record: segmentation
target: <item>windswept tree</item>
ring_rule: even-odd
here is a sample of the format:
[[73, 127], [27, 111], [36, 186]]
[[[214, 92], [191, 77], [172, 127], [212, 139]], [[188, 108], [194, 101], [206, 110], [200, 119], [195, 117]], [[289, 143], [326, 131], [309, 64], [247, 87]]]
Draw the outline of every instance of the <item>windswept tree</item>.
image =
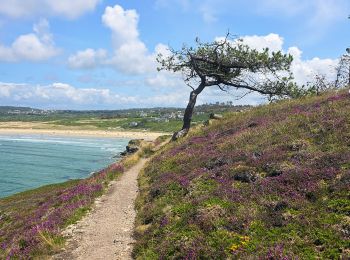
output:
[[183, 47], [178, 51], [170, 49], [170, 55], [159, 55], [157, 59], [161, 66], [157, 70], [165, 70], [182, 73], [185, 83], [192, 89], [183, 119], [183, 125], [182, 129], [174, 134], [172, 139], [175, 140], [187, 134], [190, 128], [193, 111], [198, 96], [205, 88], [212, 87], [216, 87], [222, 91], [226, 91], [232, 88], [236, 90], [243, 90], [247, 93], [256, 92], [266, 96], [270, 99], [292, 96], [298, 94], [298, 88], [292, 81], [292, 76], [290, 68], [293, 58], [290, 54], [284, 54], [280, 51], [271, 53], [267, 47], [261, 51], [253, 49], [248, 46], [240, 39], [231, 39], [228, 34], [224, 39], [218, 40], [211, 43], [204, 43], [196, 39], [196, 47]]
[[340, 58], [338, 65], [336, 68], [337, 75], [335, 83], [335, 87], [338, 88], [344, 87], [346, 86], [350, 86], [350, 48], [348, 48], [346, 49], [347, 53], [342, 55]]

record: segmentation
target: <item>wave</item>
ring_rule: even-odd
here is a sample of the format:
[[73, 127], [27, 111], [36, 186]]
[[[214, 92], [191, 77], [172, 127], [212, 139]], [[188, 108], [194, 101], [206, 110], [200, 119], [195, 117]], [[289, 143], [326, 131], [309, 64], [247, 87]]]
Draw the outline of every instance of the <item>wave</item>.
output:
[[0, 136], [0, 140], [8, 141], [21, 142], [40, 143], [55, 143], [62, 144], [75, 145], [90, 146], [88, 145], [96, 146], [99, 144], [95, 143], [88, 143], [84, 142], [60, 140], [50, 139], [45, 139], [27, 138], [1, 138]]
[[106, 142], [110, 143], [116, 141], [120, 141], [124, 142], [124, 138], [123, 140], [117, 138], [115, 139], [104, 139], [78, 138], [70, 139], [72, 138], [60, 138], [54, 137], [46, 138], [48, 137], [41, 138], [43, 137], [19, 136], [0, 136], [0, 140], [5, 141], [21, 142], [42, 143], [55, 143], [62, 144], [75, 145], [90, 146], [94, 147], [102, 145], [106, 143]]

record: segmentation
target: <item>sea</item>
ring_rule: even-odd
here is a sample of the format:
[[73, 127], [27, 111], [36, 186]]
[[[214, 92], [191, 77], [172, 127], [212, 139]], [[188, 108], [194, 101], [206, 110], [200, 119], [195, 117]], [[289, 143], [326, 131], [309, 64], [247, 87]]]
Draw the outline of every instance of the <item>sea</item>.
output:
[[45, 185], [63, 182], [72, 179], [77, 179], [86, 178], [94, 172], [99, 170], [107, 166], [120, 158], [119, 153], [123, 151], [129, 140], [122, 138], [93, 138], [71, 137], [52, 136], [42, 135], [0, 135], [0, 198]]

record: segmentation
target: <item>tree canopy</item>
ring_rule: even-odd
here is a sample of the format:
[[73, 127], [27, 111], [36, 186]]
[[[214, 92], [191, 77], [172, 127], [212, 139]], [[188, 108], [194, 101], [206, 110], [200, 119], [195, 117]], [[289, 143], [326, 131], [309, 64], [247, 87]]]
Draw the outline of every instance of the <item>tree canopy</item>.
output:
[[182, 129], [178, 132], [174, 134], [173, 139], [186, 135], [190, 127], [191, 120], [194, 107], [198, 95], [207, 87], [217, 87], [221, 90], [225, 91], [231, 88], [245, 90], [247, 94], [252, 92], [256, 92], [266, 96], [270, 99], [276, 98], [280, 98], [298, 95], [299, 91], [295, 83], [292, 82], [292, 76], [290, 69], [293, 57], [280, 51], [276, 52], [271, 52], [267, 47], [261, 51], [251, 48], [240, 39], [236, 38], [231, 39], [229, 33], [225, 38], [209, 43], [204, 43], [197, 39], [195, 47], [190, 47], [184, 46], [178, 51], [171, 49], [171, 55], [164, 56], [160, 54], [157, 59], [160, 64], [159, 70], [166, 70], [174, 72], [179, 72], [183, 75], [185, 83], [192, 89], [184, 117], [184, 124]]

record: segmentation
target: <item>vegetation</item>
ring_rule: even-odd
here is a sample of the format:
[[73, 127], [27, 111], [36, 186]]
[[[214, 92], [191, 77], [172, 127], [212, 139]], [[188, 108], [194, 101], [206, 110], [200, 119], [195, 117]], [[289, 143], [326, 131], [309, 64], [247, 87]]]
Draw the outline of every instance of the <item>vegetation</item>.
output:
[[335, 87], [341, 87], [345, 85], [350, 85], [350, 48], [348, 48], [346, 49], [347, 53], [342, 55], [340, 59], [339, 63], [336, 69], [337, 75], [336, 81], [335, 83]]
[[350, 97], [347, 91], [326, 93], [316, 97], [285, 101], [259, 107], [246, 112], [230, 114], [223, 120], [192, 132], [186, 138], [173, 143], [161, 151], [153, 158], [140, 177], [140, 194], [137, 201], [138, 211], [135, 234], [137, 241], [134, 250], [135, 259], [348, 259], [350, 255], [350, 134]]
[[316, 74], [312, 81], [307, 83], [305, 88], [303, 85], [303, 94], [306, 95], [314, 95], [314, 94], [318, 95], [326, 91], [338, 90], [346, 87], [350, 85], [350, 48], [347, 48], [346, 51], [348, 53], [343, 54], [339, 59], [339, 61], [336, 67], [330, 69], [335, 71], [335, 76], [333, 79], [328, 77], [324, 74]]
[[302, 93], [292, 81], [292, 76], [290, 68], [293, 58], [291, 54], [284, 54], [280, 51], [276, 52], [271, 52], [267, 47], [262, 52], [251, 48], [239, 39], [229, 40], [229, 33], [226, 38], [221, 40], [217, 40], [211, 43], [203, 43], [196, 39], [197, 47], [188, 47], [184, 46], [180, 51], [171, 50], [171, 55], [166, 56], [159, 54], [158, 61], [161, 65], [160, 70], [165, 70], [182, 73], [186, 84], [192, 89], [184, 115], [182, 129], [174, 134], [172, 139], [175, 140], [187, 134], [191, 125], [193, 111], [196, 103], [197, 97], [205, 88], [212, 87], [216, 87], [224, 91], [228, 88], [232, 88], [245, 91], [249, 94], [253, 92], [268, 96], [270, 100], [275, 97], [293, 97]]
[[[179, 108], [163, 108], [141, 109], [114, 110], [88, 111], [40, 110], [31, 108], [11, 107], [0, 107], [0, 122], [32, 122], [31, 128], [58, 129], [79, 129], [102, 130], [130, 130], [139, 131], [143, 130], [161, 132], [172, 132], [180, 128], [183, 114], [183, 109]], [[224, 113], [228, 111], [234, 111], [249, 108], [249, 106], [233, 106], [231, 102], [226, 104], [223, 103], [219, 104], [207, 104], [201, 105], [196, 108], [196, 112], [193, 118], [194, 124], [199, 124], [207, 120], [210, 113]], [[1, 127], [11, 127], [11, 123], [6, 126]]]
[[[110, 181], [116, 179], [122, 174], [124, 170], [132, 166], [142, 157], [148, 156], [155, 145], [147, 142], [143, 142], [140, 149], [137, 153], [125, 158], [121, 162], [117, 162], [98, 172], [89, 178], [81, 180], [74, 180], [59, 184], [45, 186], [37, 189], [20, 193], [6, 198], [0, 199], [0, 259], [20, 259], [43, 258], [56, 252], [64, 245], [65, 239], [61, 233], [63, 229], [81, 219], [90, 209], [96, 198], [101, 195], [107, 188]], [[159, 137], [158, 143], [163, 140]]]

